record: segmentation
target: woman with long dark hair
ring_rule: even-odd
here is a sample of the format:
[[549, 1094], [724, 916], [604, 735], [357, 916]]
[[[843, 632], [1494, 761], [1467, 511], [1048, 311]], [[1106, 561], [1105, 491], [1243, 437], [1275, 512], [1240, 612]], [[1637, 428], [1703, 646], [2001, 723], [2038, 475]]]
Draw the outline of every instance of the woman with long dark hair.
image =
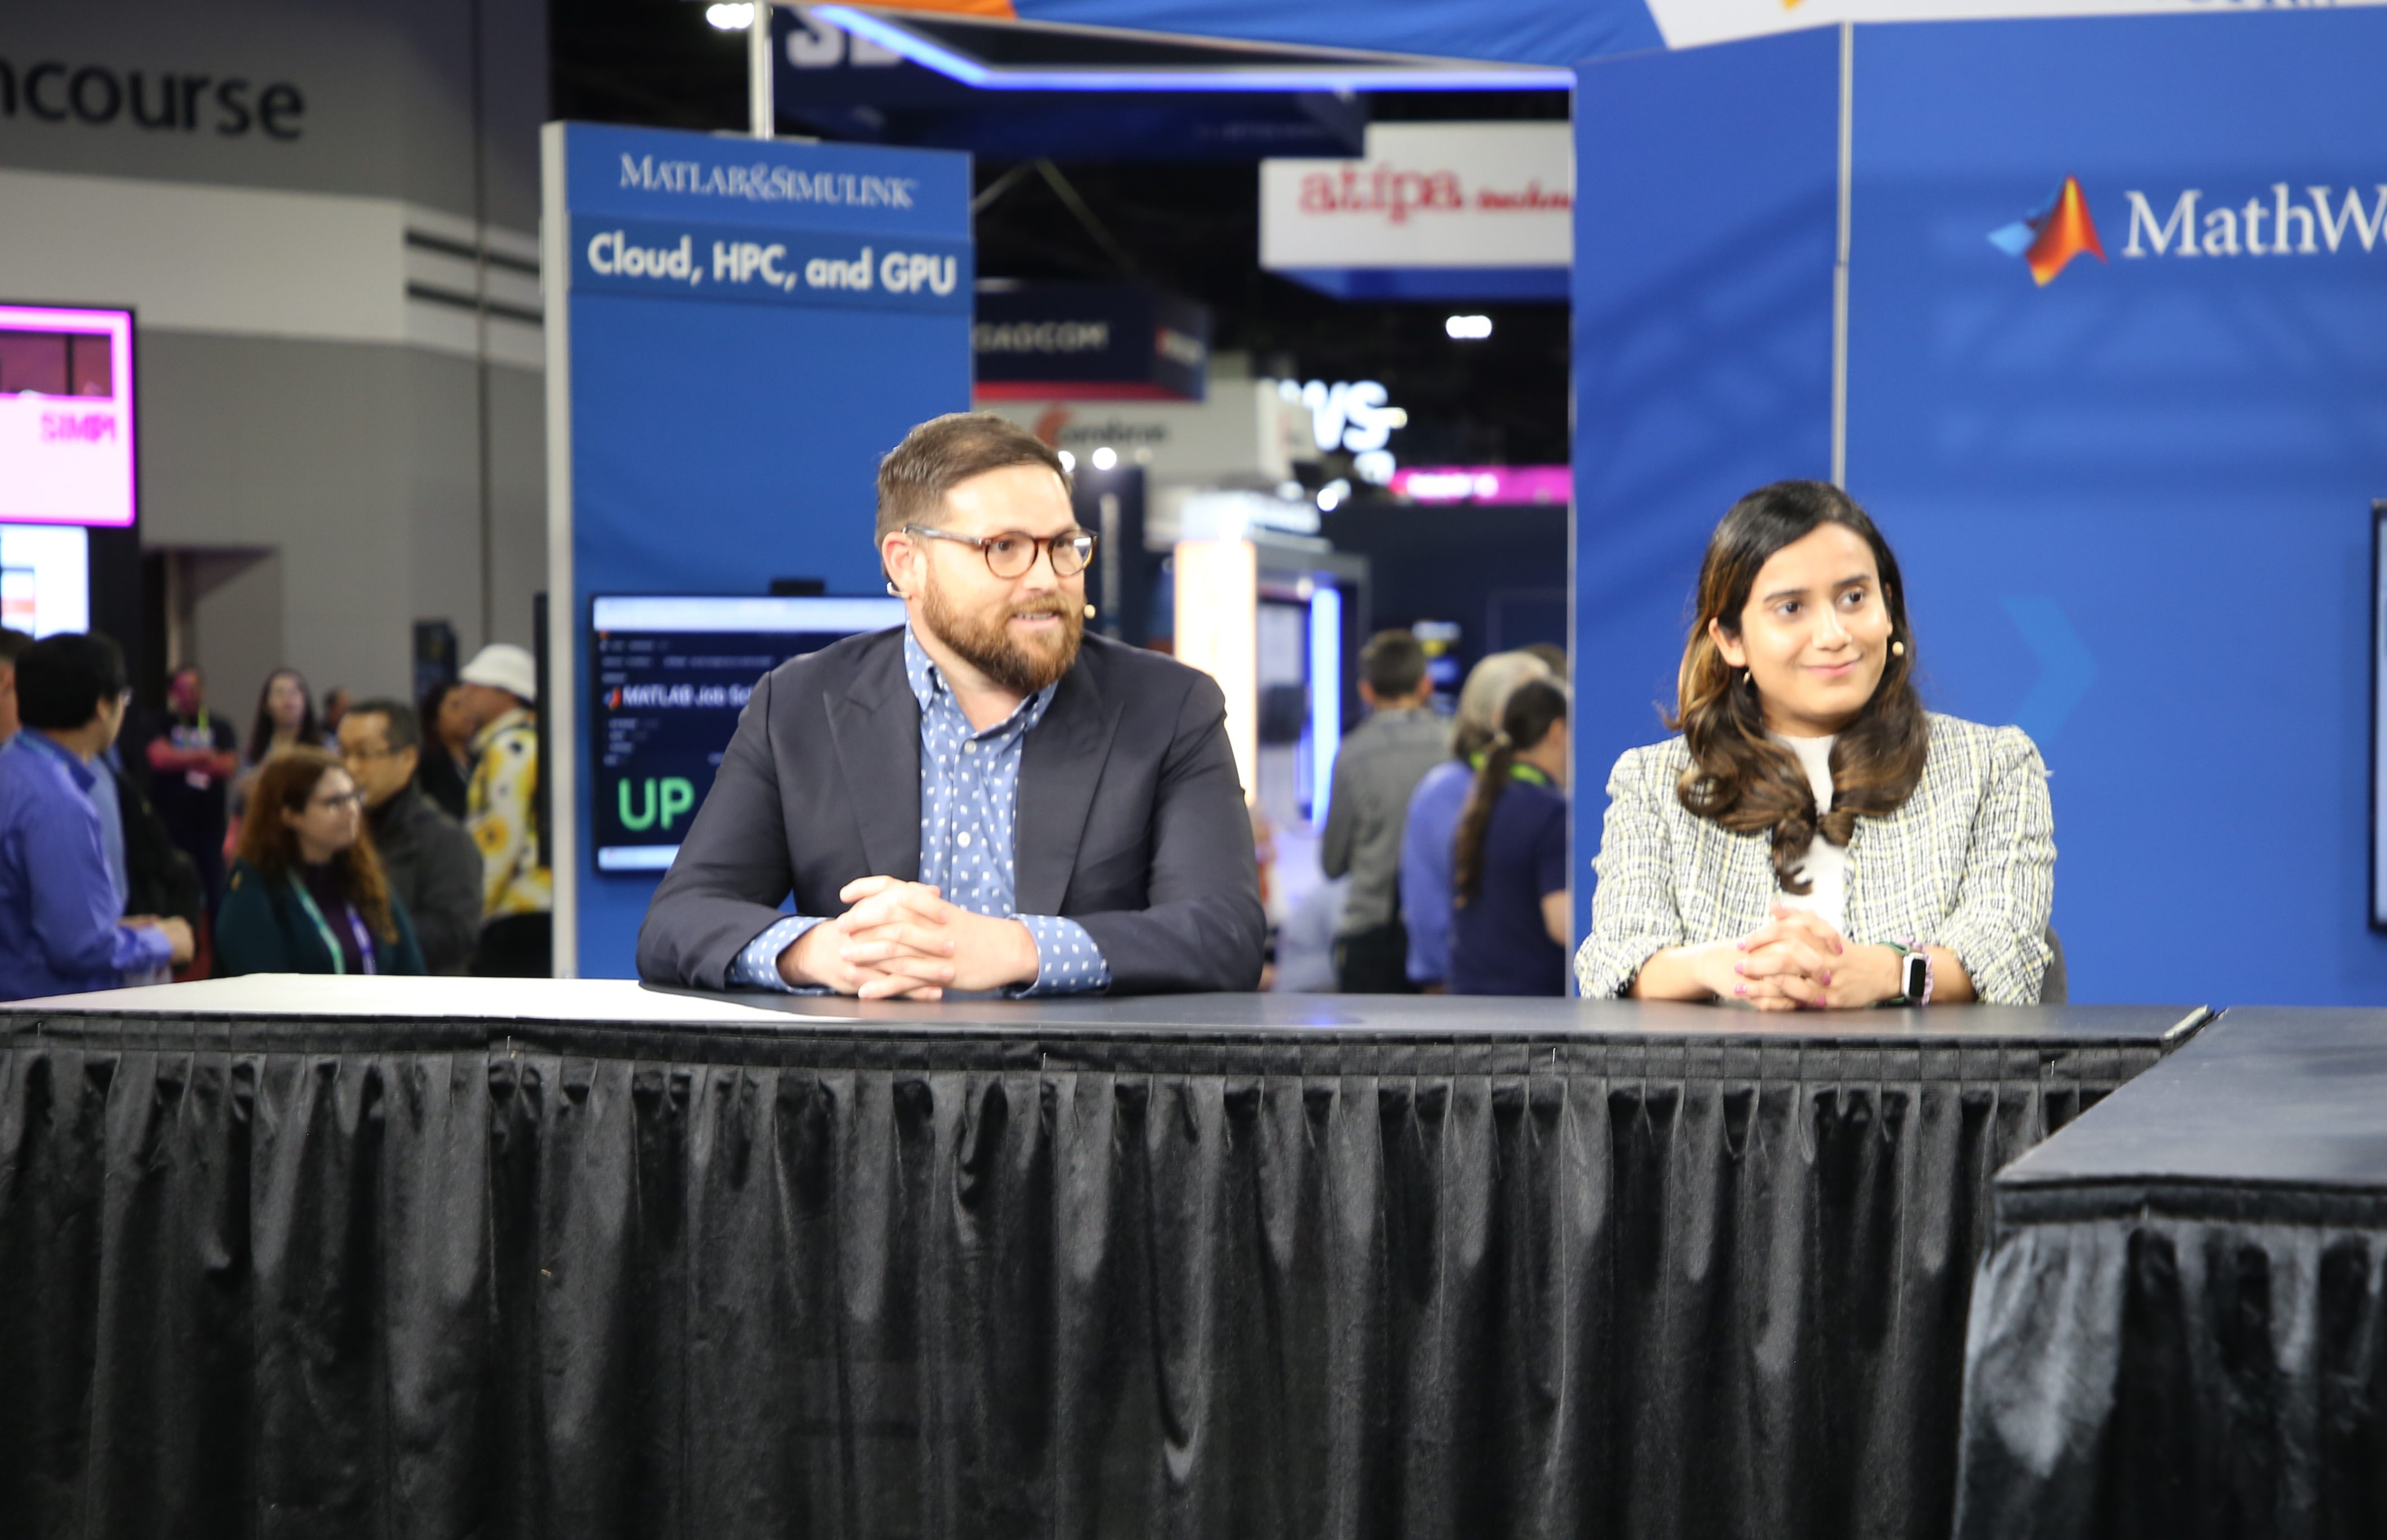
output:
[[1915, 646], [1896, 558], [1863, 508], [1829, 484], [1790, 480], [1749, 493], [1728, 512], [1709, 541], [1670, 726], [1682, 736], [1622, 756], [1610, 778], [1590, 933], [1575, 961], [1584, 995], [1745, 1002], [1762, 1009], [1967, 1002], [2036, 1003], [2044, 973], [2055, 852], [2045, 765], [2027, 734], [1926, 713], [1914, 688]]
[[250, 766], [260, 764], [274, 750], [299, 745], [322, 748], [327, 739], [304, 676], [296, 669], [281, 668], [270, 675], [260, 688], [244, 758]]
[[1565, 788], [1568, 764], [1567, 698], [1564, 688], [1547, 677], [1530, 677], [1509, 693], [1458, 824], [1453, 852], [1454, 911], [1447, 990], [1457, 995], [1563, 995], [1569, 918]]
[[458, 682], [450, 680], [437, 685], [423, 696], [418, 713], [425, 739], [416, 773], [416, 786], [438, 807], [461, 825], [468, 818], [468, 789], [473, 764], [469, 745], [477, 729]]
[[239, 768], [231, 789], [231, 813], [235, 821], [243, 816], [260, 767], [274, 751], [296, 746], [327, 748], [327, 740], [305, 678], [297, 670], [284, 667], [269, 674], [260, 689]]
[[361, 795], [341, 763], [321, 748], [300, 745], [270, 754], [259, 771], [216, 928], [216, 973], [221, 977], [251, 973], [423, 974], [427, 970], [403, 903], [392, 894], [362, 821]]

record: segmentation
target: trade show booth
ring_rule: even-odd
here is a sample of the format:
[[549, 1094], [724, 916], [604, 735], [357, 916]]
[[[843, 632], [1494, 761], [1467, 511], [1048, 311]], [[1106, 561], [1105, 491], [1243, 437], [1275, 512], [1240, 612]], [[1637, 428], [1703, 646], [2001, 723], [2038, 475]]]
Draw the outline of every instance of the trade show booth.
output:
[[2345, 11], [1858, 25], [1585, 64], [1578, 86], [1575, 310], [1576, 933], [1587, 927], [1607, 769], [1624, 748], [1661, 739], [1706, 535], [1738, 495], [1786, 476], [1838, 480], [1876, 516], [1906, 572], [1922, 694], [1933, 709], [2028, 730], [2050, 766], [2060, 860], [2056, 906], [2077, 999], [2144, 999], [2185, 979], [2215, 1000], [2358, 1004], [2387, 991], [2387, 939], [2371, 929], [2372, 499], [2387, 489], [2387, 244], [2370, 65], [2387, 47], [2387, 12]]

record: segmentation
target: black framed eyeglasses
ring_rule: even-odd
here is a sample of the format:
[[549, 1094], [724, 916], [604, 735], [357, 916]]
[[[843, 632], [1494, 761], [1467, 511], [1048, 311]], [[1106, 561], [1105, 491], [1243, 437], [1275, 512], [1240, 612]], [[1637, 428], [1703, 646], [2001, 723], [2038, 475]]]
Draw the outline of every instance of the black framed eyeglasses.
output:
[[1047, 554], [1055, 577], [1067, 578], [1080, 574], [1090, 564], [1098, 536], [1083, 530], [1041, 538], [1017, 531], [980, 537], [918, 525], [906, 525], [903, 532], [908, 535], [978, 547], [994, 576], [1004, 579], [1019, 578], [1032, 568], [1041, 547]]

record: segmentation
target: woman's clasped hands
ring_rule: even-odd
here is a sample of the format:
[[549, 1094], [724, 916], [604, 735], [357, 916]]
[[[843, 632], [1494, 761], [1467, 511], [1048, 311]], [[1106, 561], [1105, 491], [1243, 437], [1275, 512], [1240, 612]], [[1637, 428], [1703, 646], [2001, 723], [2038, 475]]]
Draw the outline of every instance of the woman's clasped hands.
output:
[[1720, 999], [1767, 1011], [1870, 1006], [1900, 993], [1898, 952], [1887, 946], [1850, 944], [1821, 917], [1807, 910], [1778, 902], [1771, 906], [1769, 920], [1757, 930], [1737, 941], [1715, 943], [1715, 973], [1710, 983]]

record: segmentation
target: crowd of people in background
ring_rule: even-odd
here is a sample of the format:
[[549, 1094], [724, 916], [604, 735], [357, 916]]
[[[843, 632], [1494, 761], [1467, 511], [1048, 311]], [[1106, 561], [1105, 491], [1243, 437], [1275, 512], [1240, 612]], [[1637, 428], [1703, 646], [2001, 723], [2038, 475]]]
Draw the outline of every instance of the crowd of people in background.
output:
[[[539, 777], [536, 661], [523, 648], [495, 643], [417, 703], [333, 689], [319, 702], [300, 670], [278, 668], [261, 683], [246, 734], [208, 704], [206, 675], [193, 663], [173, 670], [156, 713], [133, 707], [120, 651], [105, 636], [0, 634], [0, 998], [18, 999], [146, 982], [267, 972], [543, 976], [549, 972], [551, 884], [537, 815]], [[1563, 654], [1552, 648], [1493, 653], [1470, 671], [1450, 718], [1436, 713], [1425, 649], [1408, 631], [1383, 631], [1362, 649], [1358, 690], [1370, 714], [1346, 738], [1334, 764], [1320, 859], [1328, 882], [1282, 928], [1275, 988], [1345, 992], [1564, 993], [1569, 897], [1566, 846], [1567, 707]]]
[[158, 712], [134, 706], [121, 650], [96, 633], [32, 637], [0, 628], [0, 999], [23, 999], [158, 981], [269, 972], [538, 977], [550, 972], [550, 884], [537, 816], [539, 768], [536, 660], [522, 647], [493, 643], [419, 704], [333, 689], [319, 702], [299, 670], [278, 668], [262, 682], [246, 735], [208, 705], [206, 675], [194, 664], [173, 669]]
[[1408, 631], [1385, 631], [1361, 650], [1358, 691], [1370, 713], [1346, 738], [1334, 764], [1320, 860], [1326, 882], [1285, 921], [1279, 934], [1276, 989], [1367, 993], [1563, 994], [1571, 899], [1567, 867], [1568, 699], [1563, 651], [1547, 645], [1488, 655], [1467, 675], [1451, 718], [1436, 713], [1425, 647]]

